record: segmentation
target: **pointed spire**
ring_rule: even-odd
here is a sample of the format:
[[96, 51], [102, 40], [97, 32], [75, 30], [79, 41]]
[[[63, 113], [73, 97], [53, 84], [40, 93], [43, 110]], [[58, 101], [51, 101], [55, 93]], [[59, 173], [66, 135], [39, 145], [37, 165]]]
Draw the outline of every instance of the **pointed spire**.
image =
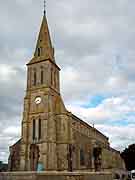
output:
[[46, 16], [46, 11], [44, 6], [44, 13], [42, 22], [38, 38], [35, 51], [34, 56], [34, 57], [30, 62], [29, 64], [39, 62], [37, 61], [45, 60], [49, 59], [50, 60], [54, 62], [55, 62], [54, 53], [54, 48], [53, 48], [50, 35], [49, 30], [48, 24]]
[[46, 14], [45, 12], [44, 14], [41, 26], [40, 31], [38, 38], [37, 44], [35, 52], [35, 56], [34, 54], [35, 57], [40, 57], [51, 58], [52, 61], [52, 59], [54, 54], [53, 53], [53, 49], [50, 35], [47, 21]]

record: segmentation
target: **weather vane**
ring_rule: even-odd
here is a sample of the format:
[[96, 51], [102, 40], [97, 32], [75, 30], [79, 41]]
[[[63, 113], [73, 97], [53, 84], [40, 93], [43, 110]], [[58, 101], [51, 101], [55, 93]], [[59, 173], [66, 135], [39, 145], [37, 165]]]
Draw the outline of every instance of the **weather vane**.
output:
[[46, 0], [44, 0], [44, 16], [46, 13]]

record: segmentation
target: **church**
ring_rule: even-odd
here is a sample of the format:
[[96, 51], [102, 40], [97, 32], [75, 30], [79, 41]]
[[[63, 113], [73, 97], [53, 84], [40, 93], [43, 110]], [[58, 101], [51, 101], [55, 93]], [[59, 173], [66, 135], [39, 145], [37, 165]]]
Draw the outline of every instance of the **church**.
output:
[[53, 47], [49, 31], [46, 15], [46, 12], [44, 14], [37, 42], [35, 52], [32, 59], [27, 64], [27, 81], [26, 94], [24, 98], [24, 108], [23, 113], [21, 138], [15, 144], [10, 147], [10, 154], [8, 162], [8, 167], [9, 171], [103, 171], [117, 169], [125, 169], [124, 162], [121, 157], [119, 152], [110, 147], [109, 140], [105, 135], [76, 116], [67, 110], [62, 99], [60, 91], [60, 67], [56, 64], [54, 47]]

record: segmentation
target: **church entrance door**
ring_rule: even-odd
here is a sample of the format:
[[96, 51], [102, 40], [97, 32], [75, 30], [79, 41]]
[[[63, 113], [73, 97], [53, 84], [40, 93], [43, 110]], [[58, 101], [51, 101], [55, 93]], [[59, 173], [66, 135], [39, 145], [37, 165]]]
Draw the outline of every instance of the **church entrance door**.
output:
[[30, 170], [33, 171], [37, 171], [38, 162], [39, 158], [39, 147], [37, 145], [33, 144], [30, 146]]

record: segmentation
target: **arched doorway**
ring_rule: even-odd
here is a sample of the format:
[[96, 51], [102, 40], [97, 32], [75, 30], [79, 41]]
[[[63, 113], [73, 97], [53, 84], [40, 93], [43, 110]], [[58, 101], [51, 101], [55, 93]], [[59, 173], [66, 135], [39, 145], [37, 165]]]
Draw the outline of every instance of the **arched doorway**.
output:
[[35, 144], [31, 144], [30, 149], [30, 170], [33, 171], [37, 171], [38, 162], [39, 158], [39, 147]]

